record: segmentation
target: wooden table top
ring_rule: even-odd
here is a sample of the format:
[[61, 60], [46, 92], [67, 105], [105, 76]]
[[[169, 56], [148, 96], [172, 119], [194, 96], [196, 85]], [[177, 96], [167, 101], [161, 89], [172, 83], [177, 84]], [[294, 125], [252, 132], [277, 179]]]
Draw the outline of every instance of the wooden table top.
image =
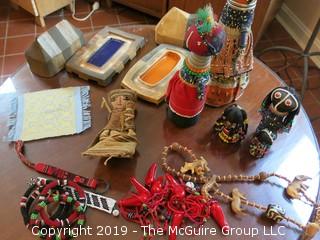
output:
[[[250, 83], [244, 94], [237, 103], [241, 105], [248, 113], [249, 123], [248, 135], [245, 141], [238, 145], [227, 145], [212, 137], [212, 127], [217, 118], [222, 114], [224, 108], [205, 108], [198, 123], [194, 126], [187, 129], [179, 129], [166, 119], [166, 103], [158, 106], [139, 100], [137, 106], [136, 129], [139, 142], [135, 157], [131, 159], [112, 159], [107, 167], [103, 165], [104, 159], [82, 157], [80, 153], [86, 149], [101, 128], [105, 126], [108, 112], [100, 107], [101, 100], [110, 89], [120, 88], [120, 82], [130, 67], [140, 58], [156, 46], [154, 39], [154, 26], [126, 26], [121, 29], [146, 37], [146, 44], [138, 53], [136, 58], [127, 64], [123, 72], [115, 77], [113, 82], [105, 88], [99, 86], [91, 82], [87, 82], [63, 71], [54, 77], [48, 79], [37, 77], [30, 72], [28, 65], [24, 65], [16, 74], [6, 80], [0, 88], [0, 135], [5, 136], [8, 130], [5, 126], [8, 118], [9, 104], [13, 94], [18, 94], [46, 89], [74, 86], [90, 85], [91, 89], [92, 113], [92, 128], [78, 135], [53, 138], [28, 142], [25, 144], [26, 154], [33, 162], [44, 162], [84, 176], [101, 178], [105, 179], [111, 183], [111, 188], [107, 195], [116, 199], [126, 196], [132, 188], [129, 180], [131, 176], [136, 176], [138, 180], [143, 181], [145, 174], [151, 163], [156, 162], [160, 163], [161, 152], [164, 146], [177, 142], [192, 149], [196, 155], [200, 155], [206, 158], [213, 173], [218, 175], [235, 174], [254, 175], [261, 171], [274, 172], [284, 175], [290, 179], [297, 175], [302, 174], [312, 177], [308, 193], [313, 199], [317, 198], [319, 187], [319, 156], [318, 145], [306, 113], [303, 109], [296, 118], [290, 133], [280, 134], [268, 154], [263, 159], [255, 160], [248, 154], [248, 142], [261, 118], [258, 112], [261, 101], [270, 90], [282, 84], [278, 77], [267, 67], [255, 58], [254, 68], [250, 75]], [[13, 145], [2, 141], [0, 145], [1, 159], [0, 171], [1, 187], [1, 224], [0, 239], [20, 239], [27, 240], [36, 238], [24, 227], [19, 208], [19, 202], [20, 198], [27, 188], [27, 181], [32, 177], [38, 176], [36, 172], [28, 168], [19, 161], [13, 149]], [[283, 194], [285, 183], [274, 179], [270, 180], [276, 184], [239, 184], [223, 185], [221, 189], [228, 194], [233, 187], [238, 187], [249, 199], [265, 205], [272, 203], [280, 204], [287, 211], [287, 215], [304, 224], [308, 221], [312, 214], [313, 208], [298, 201], [289, 201]], [[234, 216], [226, 203], [221, 203], [229, 223], [231, 227], [248, 231], [253, 227], [258, 229], [259, 235], [252, 238], [244, 235], [237, 236], [235, 231], [231, 236], [223, 237], [215, 223], [211, 219], [206, 223], [206, 227], [217, 228], [216, 236], [193, 236], [189, 239], [295, 239], [299, 238], [299, 232], [294, 227], [282, 228], [286, 223], [273, 225], [272, 234], [279, 232], [286, 235], [265, 236], [263, 232], [266, 228], [266, 234], [270, 234], [271, 223], [260, 216], [261, 212], [250, 209], [248, 215], [240, 218]], [[140, 239], [142, 232], [137, 224], [127, 222], [121, 217], [116, 217], [88, 208], [87, 215], [87, 225], [93, 228], [92, 236], [81, 236], [77, 239]], [[124, 236], [116, 236], [113, 228], [113, 236], [97, 236], [97, 226], [127, 226], [129, 232]], [[167, 239], [166, 235], [155, 239]], [[181, 235], [178, 239], [184, 239]], [[159, 169], [158, 174], [162, 174]]]

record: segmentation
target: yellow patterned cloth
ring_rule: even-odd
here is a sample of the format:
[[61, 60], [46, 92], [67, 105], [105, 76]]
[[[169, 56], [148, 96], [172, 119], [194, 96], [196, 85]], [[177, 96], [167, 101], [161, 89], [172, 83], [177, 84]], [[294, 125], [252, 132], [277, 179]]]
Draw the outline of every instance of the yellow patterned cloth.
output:
[[12, 110], [10, 115], [9, 126], [10, 130], [7, 139], [9, 141], [14, 141], [18, 140], [27, 141], [52, 137], [74, 134], [82, 132], [91, 126], [91, 120], [90, 111], [87, 109], [90, 107], [89, 86], [82, 87], [73, 87], [49, 90], [27, 93], [14, 99], [12, 103]]

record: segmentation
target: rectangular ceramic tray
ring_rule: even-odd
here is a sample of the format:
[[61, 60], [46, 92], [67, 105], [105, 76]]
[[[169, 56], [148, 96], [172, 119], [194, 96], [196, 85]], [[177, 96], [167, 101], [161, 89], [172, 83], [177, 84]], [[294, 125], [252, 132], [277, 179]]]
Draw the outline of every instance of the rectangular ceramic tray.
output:
[[130, 89], [136, 92], [139, 97], [145, 100], [156, 104], [160, 104], [164, 98], [169, 81], [177, 70], [181, 68], [186, 55], [189, 54], [187, 50], [171, 45], [166, 44], [162, 44], [157, 47], [151, 51], [142, 58], [128, 71], [126, 75], [122, 81], [122, 86]]
[[91, 38], [86, 46], [82, 47], [66, 64], [66, 70], [76, 74], [81, 78], [87, 80], [95, 80], [99, 85], [106, 86], [112, 81], [112, 77], [117, 73], [119, 73], [123, 70], [124, 66], [128, 60], [132, 60], [136, 55], [136, 53], [144, 44], [144, 38], [140, 36], [122, 31], [114, 28], [106, 27]]

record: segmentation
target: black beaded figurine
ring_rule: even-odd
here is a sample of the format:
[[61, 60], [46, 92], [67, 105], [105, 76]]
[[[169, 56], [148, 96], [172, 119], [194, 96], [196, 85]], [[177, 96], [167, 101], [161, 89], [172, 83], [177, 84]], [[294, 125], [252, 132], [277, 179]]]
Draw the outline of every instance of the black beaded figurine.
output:
[[[255, 138], [260, 139], [259, 142], [268, 146], [267, 148], [271, 147], [270, 142], [272, 143], [276, 138], [278, 133], [289, 132], [292, 126], [294, 118], [299, 112], [301, 104], [299, 99], [294, 89], [287, 87], [277, 87], [270, 92], [263, 101], [261, 107], [260, 111], [262, 116], [262, 119], [257, 127], [256, 132], [251, 142], [250, 150], [250, 154], [256, 157], [262, 157], [261, 152], [257, 154], [260, 151], [252, 151], [256, 144]], [[268, 131], [268, 132], [271, 137], [268, 141], [265, 141], [268, 137], [264, 134]], [[265, 133], [260, 133], [261, 131], [265, 131]], [[271, 138], [273, 141], [269, 141]]]
[[223, 115], [218, 119], [214, 125], [214, 130], [217, 134], [217, 135], [223, 142], [228, 143], [236, 143], [242, 141], [247, 133], [248, 123], [247, 115], [245, 111], [240, 106], [236, 104], [231, 105], [225, 109]]
[[267, 152], [271, 146], [273, 142], [277, 137], [276, 133], [272, 132], [267, 129], [263, 129], [263, 130], [256, 132], [252, 139], [251, 140], [249, 148], [249, 151], [251, 155], [256, 157], [257, 158], [262, 158]]

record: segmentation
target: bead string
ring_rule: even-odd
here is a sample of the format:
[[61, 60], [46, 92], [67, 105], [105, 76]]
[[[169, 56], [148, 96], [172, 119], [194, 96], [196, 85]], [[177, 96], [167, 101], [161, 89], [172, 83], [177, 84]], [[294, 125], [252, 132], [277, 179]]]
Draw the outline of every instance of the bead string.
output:
[[[174, 143], [169, 146], [164, 147], [162, 154], [162, 167], [164, 171], [169, 173], [185, 181], [191, 181], [200, 184], [204, 184], [201, 193], [212, 200], [213, 196], [208, 193], [209, 191], [215, 196], [222, 197], [225, 201], [230, 202], [234, 199], [226, 194], [219, 189], [220, 183], [243, 182], [262, 182], [271, 177], [276, 177], [290, 183], [291, 181], [286, 177], [276, 173], [271, 173], [261, 172], [258, 174], [253, 176], [241, 175], [223, 175], [225, 176], [212, 175], [208, 174], [211, 172], [201, 175], [192, 175], [184, 173], [169, 166], [168, 161], [168, 156], [169, 152], [176, 152], [185, 158], [190, 158], [191, 162], [195, 162], [199, 160], [193, 152], [189, 149], [177, 143]], [[320, 209], [319, 204], [306, 195], [306, 193], [302, 190], [302, 195], [315, 207], [317, 207], [315, 222], [320, 222]], [[267, 207], [254, 202], [249, 201], [246, 199], [241, 199], [241, 203], [247, 206], [249, 206], [263, 211], [267, 211]], [[290, 222], [305, 231], [306, 226], [291, 218], [287, 216], [282, 217], [288, 222]]]

